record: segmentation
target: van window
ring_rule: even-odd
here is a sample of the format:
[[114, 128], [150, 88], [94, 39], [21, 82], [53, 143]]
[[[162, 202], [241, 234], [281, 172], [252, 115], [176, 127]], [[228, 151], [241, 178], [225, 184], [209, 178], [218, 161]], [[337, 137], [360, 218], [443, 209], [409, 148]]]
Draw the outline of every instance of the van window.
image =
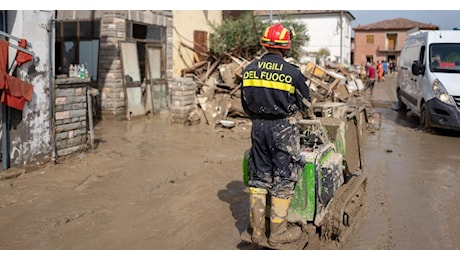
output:
[[460, 73], [460, 43], [438, 43], [430, 45], [430, 70], [436, 72], [455, 72]]
[[400, 66], [403, 67], [407, 68], [411, 68], [412, 63], [414, 60], [418, 60], [420, 57], [420, 46], [407, 46], [401, 54], [400, 61]]
[[421, 48], [419, 56], [419, 60], [422, 61], [422, 62], [424, 65], [426, 61], [425, 60], [425, 56], [426, 46], [421, 46]]

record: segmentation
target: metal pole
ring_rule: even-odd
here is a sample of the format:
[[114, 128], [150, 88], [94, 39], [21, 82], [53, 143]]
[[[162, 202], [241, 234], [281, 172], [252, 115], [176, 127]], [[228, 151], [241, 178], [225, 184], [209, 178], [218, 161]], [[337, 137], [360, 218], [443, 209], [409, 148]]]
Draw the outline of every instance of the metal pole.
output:
[[1, 105], [2, 111], [2, 169], [6, 171], [9, 167], [9, 149], [8, 120], [8, 109], [6, 105], [2, 103]]
[[54, 120], [55, 116], [54, 114], [55, 96], [54, 98], [55, 90], [55, 80], [54, 82], [55, 74], [55, 41], [54, 43], [55, 35], [55, 22], [58, 20], [54, 18], [50, 18], [48, 22], [49, 30], [49, 56], [50, 62], [49, 60], [50, 65], [49, 78], [49, 112], [50, 134], [52, 154], [52, 159], [51, 157], [52, 162], [56, 163], [57, 155], [56, 150], [57, 150], [55, 138], [55, 124]]
[[94, 134], [93, 119], [92, 94], [91, 87], [89, 84], [86, 88], [87, 96], [88, 115], [89, 125], [89, 140], [90, 138], [89, 145], [90, 149], [94, 149]]
[[[18, 42], [22, 41], [21, 40], [21, 38], [15, 36], [5, 32], [6, 28], [6, 26], [4, 30], [0, 31], [0, 35], [2, 35], [14, 40]], [[27, 46], [28, 48], [32, 48], [32, 47], [31, 43], [27, 42]], [[23, 51], [27, 53], [27, 50], [22, 48], [19, 50]]]
[[340, 63], [343, 63], [343, 52], [342, 54], [343, 50], [343, 12], [341, 9], [340, 14]]
[[[1, 130], [2, 150], [1, 156], [2, 162], [2, 170], [7, 170], [9, 167], [9, 138], [8, 131], [9, 133], [8, 126], [8, 109], [6, 105], [2, 103], [1, 105], [2, 121], [2, 132]], [[7, 11], [3, 10], [2, 11], [2, 19], [3, 17], [2, 24], [3, 28], [0, 28], [2, 31], [7, 29], [6, 20], [7, 22], [6, 15]]]
[[271, 10], [269, 11], [269, 15], [270, 25], [272, 23], [273, 13], [273, 11]]

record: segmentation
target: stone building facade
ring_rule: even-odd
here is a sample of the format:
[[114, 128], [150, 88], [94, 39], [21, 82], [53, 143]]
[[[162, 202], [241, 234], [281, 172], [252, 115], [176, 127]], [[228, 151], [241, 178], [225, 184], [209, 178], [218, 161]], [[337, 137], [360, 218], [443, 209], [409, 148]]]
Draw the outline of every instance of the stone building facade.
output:
[[[193, 107], [195, 87], [189, 80], [180, 78], [174, 79], [173, 72], [174, 30], [182, 36], [187, 36], [190, 30], [201, 32], [211, 30], [203, 23], [218, 17], [219, 11], [211, 12], [201, 11], [193, 16], [188, 13], [177, 13], [181, 18], [173, 24], [174, 11], [148, 10], [137, 11], [131, 10], [0, 10], [0, 30], [19, 39], [24, 38], [31, 44], [28, 48], [33, 54], [33, 60], [26, 63], [16, 69], [14, 76], [33, 85], [33, 98], [24, 107], [22, 111], [2, 106], [2, 169], [6, 170], [12, 166], [41, 165], [45, 162], [88, 149], [88, 144], [95, 140], [91, 135], [91, 125], [96, 125], [98, 120], [111, 119], [122, 120], [131, 117], [133, 112], [142, 115], [167, 111], [172, 111], [172, 121], [183, 124]], [[87, 76], [79, 80], [70, 77], [70, 68], [80, 67], [80, 71], [87, 70]], [[9, 46], [8, 53], [10, 58], [6, 67], [10, 68], [17, 50]], [[10, 44], [18, 44], [17, 40], [0, 35], [1, 39], [9, 40]]]
[[[65, 10], [57, 12], [57, 20], [62, 23], [71, 22], [97, 21], [95, 27], [99, 26], [98, 39], [92, 38], [92, 42], [98, 41], [98, 50], [94, 50], [98, 53], [97, 70], [97, 76], [92, 78], [91, 84], [98, 89], [100, 94], [97, 100], [97, 115], [102, 119], [108, 118], [119, 119], [125, 119], [128, 114], [128, 96], [125, 77], [123, 73], [123, 63], [129, 64], [121, 59], [121, 42], [126, 42], [136, 44], [138, 54], [143, 54], [145, 46], [153, 44], [161, 49], [160, 61], [163, 86], [172, 78], [172, 55], [173, 51], [172, 42], [173, 32], [172, 11], [156, 11], [146, 10], [142, 11], [120, 10]], [[57, 40], [57, 44], [61, 44], [61, 56], [57, 50], [57, 66], [61, 63], [66, 66], [62, 60], [66, 53], [66, 44], [74, 38], [65, 39], [65, 27], [62, 31], [63, 37], [61, 41]], [[139, 57], [137, 63], [144, 66], [140, 68], [142, 76], [146, 63], [145, 57]], [[76, 55], [78, 63], [84, 63], [81, 53], [83, 46], [80, 42], [80, 57]], [[76, 28], [83, 27], [84, 23], [79, 23]], [[161, 93], [162, 97], [167, 98], [167, 93]], [[140, 78], [139, 87], [144, 79]], [[164, 86], [161, 91], [168, 91]], [[78, 32], [75, 39], [79, 39]]]

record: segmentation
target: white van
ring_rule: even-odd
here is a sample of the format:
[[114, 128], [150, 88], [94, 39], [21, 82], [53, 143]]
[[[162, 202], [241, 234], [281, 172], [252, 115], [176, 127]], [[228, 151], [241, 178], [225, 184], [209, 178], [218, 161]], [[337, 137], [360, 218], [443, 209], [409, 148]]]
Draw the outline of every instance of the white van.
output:
[[396, 94], [398, 101], [399, 111], [406, 111], [409, 109], [420, 117], [420, 126], [425, 129], [429, 129], [430, 127], [460, 130], [460, 31], [456, 30], [449, 31], [445, 30], [439, 30], [437, 31], [421, 31], [410, 34], [406, 40], [402, 49], [399, 62], [397, 79]]

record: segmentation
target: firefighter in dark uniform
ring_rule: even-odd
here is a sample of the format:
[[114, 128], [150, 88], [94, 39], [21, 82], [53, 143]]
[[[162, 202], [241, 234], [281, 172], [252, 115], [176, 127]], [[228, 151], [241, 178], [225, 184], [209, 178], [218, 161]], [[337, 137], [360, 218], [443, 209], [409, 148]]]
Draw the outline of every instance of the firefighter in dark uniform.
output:
[[[253, 62], [246, 67], [243, 73], [242, 96], [242, 105], [245, 112], [252, 120], [251, 141], [251, 147], [248, 157], [248, 166], [251, 173], [249, 181], [250, 221], [249, 231], [253, 243], [259, 244], [268, 242], [270, 246], [276, 247], [285, 243], [290, 243], [300, 239], [302, 232], [299, 226], [288, 228], [286, 219], [291, 198], [294, 191], [294, 185], [298, 180], [303, 166], [300, 159], [300, 138], [294, 114], [300, 112], [305, 116], [310, 100], [309, 89], [299, 68], [285, 61], [284, 56], [291, 47], [291, 32], [280, 23], [276, 23], [265, 30], [259, 43], [266, 48], [268, 52], [258, 60]], [[265, 213], [267, 192], [271, 197], [270, 224], [270, 234], [268, 240], [265, 234]]]

